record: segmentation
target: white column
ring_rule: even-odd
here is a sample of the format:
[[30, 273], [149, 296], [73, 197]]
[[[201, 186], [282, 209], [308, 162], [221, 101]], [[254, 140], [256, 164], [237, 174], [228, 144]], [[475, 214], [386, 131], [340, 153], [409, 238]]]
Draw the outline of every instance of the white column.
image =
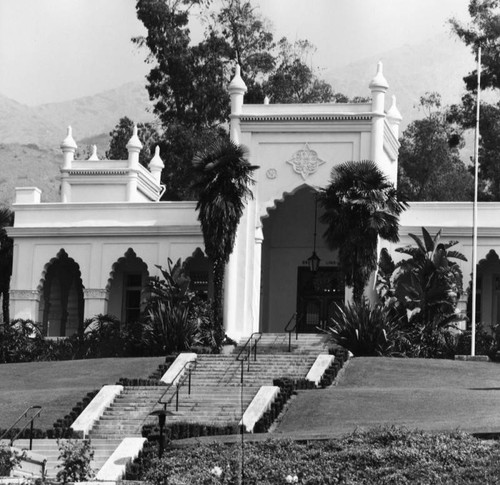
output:
[[40, 295], [37, 290], [31, 290], [11, 289], [9, 293], [10, 311], [10, 319], [31, 319], [36, 322], [40, 319], [38, 313], [39, 307]]
[[85, 289], [83, 290], [84, 302], [84, 319], [92, 318], [96, 315], [101, 314], [106, 314], [108, 311], [108, 307], [109, 293], [107, 289], [93, 288]]

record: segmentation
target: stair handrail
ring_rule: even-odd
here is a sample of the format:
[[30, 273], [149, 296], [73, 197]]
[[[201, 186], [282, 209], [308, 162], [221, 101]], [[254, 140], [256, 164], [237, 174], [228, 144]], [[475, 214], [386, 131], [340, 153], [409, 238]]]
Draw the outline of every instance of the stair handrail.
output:
[[9, 434], [22, 419], [28, 417], [28, 411], [37, 409], [36, 411], [31, 417], [28, 421], [10, 440], [10, 446], [13, 446], [14, 441], [18, 438], [25, 429], [30, 425], [30, 438], [29, 450], [32, 450], [33, 431], [33, 427], [34, 419], [40, 415], [42, 410], [42, 406], [38, 405], [34, 405], [28, 407], [17, 419], [0, 437], [0, 441], [6, 438]]
[[[235, 360], [241, 362], [241, 383], [243, 383], [243, 364], [246, 360], [247, 364], [247, 371], [251, 370], [250, 369], [250, 356], [253, 350], [254, 361], [258, 360], [257, 359], [257, 345], [260, 340], [262, 336], [262, 332], [253, 332], [242, 347], [239, 352]], [[246, 350], [246, 355], [242, 356], [242, 355]]]
[[305, 314], [301, 314], [298, 318], [297, 316], [297, 312], [293, 313], [286, 325], [283, 332], [288, 333], [288, 352], [291, 352], [291, 336], [294, 331], [295, 333], [296, 340], [298, 340], [299, 328], [299, 322], [303, 319], [304, 315]]
[[[185, 362], [181, 369], [177, 373], [170, 384], [167, 384], [167, 388], [160, 398], [158, 399], [157, 404], [162, 404], [166, 412], [167, 405], [171, 403], [174, 397], [176, 398], [176, 411], [178, 411], [179, 403], [179, 389], [184, 383], [187, 377], [188, 379], [188, 395], [192, 394], [191, 393], [191, 376], [192, 370], [196, 368], [197, 360], [190, 360], [192, 361]], [[171, 390], [175, 384], [176, 390], [170, 397], [167, 401], [163, 401], [166, 394]], [[187, 375], [181, 376], [182, 373], [186, 371], [186, 367], [188, 371]]]

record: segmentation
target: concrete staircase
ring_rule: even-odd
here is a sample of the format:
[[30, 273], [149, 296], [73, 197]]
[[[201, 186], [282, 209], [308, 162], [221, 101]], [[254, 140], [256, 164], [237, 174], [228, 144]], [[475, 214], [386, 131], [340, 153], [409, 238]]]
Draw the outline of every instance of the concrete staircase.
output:
[[[46, 476], [50, 479], [55, 479], [57, 474], [61, 469], [57, 467], [58, 463], [59, 451], [57, 440], [53, 439], [33, 439], [32, 451], [41, 455], [47, 459], [46, 466]], [[121, 439], [91, 439], [91, 446], [94, 451], [94, 458], [91, 464], [92, 469], [97, 472], [111, 455], [121, 441]], [[14, 446], [23, 449], [29, 449], [29, 440], [25, 439], [21, 439], [14, 442]]]
[[[188, 394], [187, 380], [180, 389], [178, 409], [176, 409], [175, 387], [169, 389], [164, 399], [170, 401], [166, 408], [169, 412], [168, 421], [213, 424], [236, 424], [262, 385], [273, 385], [273, 379], [280, 377], [288, 377], [294, 379], [304, 379], [319, 353], [327, 353], [328, 349], [325, 336], [312, 334], [299, 335], [299, 339], [292, 342], [292, 352], [288, 352], [288, 334], [263, 334], [259, 342], [257, 360], [243, 363], [243, 386], [241, 386], [241, 362], [235, 360], [240, 347], [236, 347], [232, 355], [216, 355], [204, 354], [198, 355], [196, 366], [192, 372], [191, 383], [191, 394]], [[158, 402], [168, 388], [164, 386], [142, 386], [138, 387], [126, 387], [91, 430], [90, 435], [91, 439], [118, 438], [128, 436], [141, 436], [141, 428], [145, 423], [156, 424], [158, 418], [149, 416], [152, 411], [164, 408]]]

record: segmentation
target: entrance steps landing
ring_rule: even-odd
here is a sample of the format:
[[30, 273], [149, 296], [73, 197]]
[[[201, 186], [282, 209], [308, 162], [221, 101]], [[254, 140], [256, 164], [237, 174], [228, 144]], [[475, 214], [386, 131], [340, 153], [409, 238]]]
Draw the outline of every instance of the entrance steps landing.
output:
[[[313, 354], [317, 356], [319, 354], [328, 354], [329, 348], [336, 347], [329, 340], [327, 334], [305, 333], [298, 334], [292, 333], [290, 343], [291, 354]], [[257, 345], [258, 353], [288, 353], [289, 345], [289, 333], [263, 333]], [[241, 348], [249, 338], [247, 337], [241, 339], [233, 353], [238, 353]]]

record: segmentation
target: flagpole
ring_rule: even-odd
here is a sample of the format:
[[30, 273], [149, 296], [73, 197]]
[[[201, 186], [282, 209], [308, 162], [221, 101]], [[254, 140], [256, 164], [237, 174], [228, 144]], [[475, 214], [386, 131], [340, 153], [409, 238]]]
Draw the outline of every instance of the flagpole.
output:
[[471, 356], [475, 356], [476, 336], [476, 313], [477, 297], [476, 293], [477, 289], [477, 257], [478, 207], [478, 160], [479, 138], [480, 97], [481, 58], [481, 46], [479, 43], [477, 54], [477, 85], [476, 108], [475, 142], [474, 153], [474, 191], [473, 214], [473, 236], [472, 259], [472, 304], [471, 327]]

